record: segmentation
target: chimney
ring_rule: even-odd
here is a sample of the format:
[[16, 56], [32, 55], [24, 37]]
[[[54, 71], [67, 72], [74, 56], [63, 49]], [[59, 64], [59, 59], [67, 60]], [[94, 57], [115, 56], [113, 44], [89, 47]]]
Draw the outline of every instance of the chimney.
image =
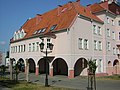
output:
[[76, 1], [78, 4], [79, 6], [80, 4], [80, 0], [76, 0]]
[[36, 25], [39, 24], [39, 23], [42, 19], [42, 15], [41, 14], [37, 14], [36, 17]]
[[62, 9], [62, 5], [58, 5], [58, 15], [57, 15], [58, 17], [61, 13]]
[[70, 1], [69, 0], [68, 5], [69, 11], [72, 7], [72, 1]]

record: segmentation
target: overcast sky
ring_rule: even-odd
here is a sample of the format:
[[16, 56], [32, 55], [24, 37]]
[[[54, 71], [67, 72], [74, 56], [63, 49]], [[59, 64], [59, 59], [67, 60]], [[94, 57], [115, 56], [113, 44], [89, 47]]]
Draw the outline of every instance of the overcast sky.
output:
[[[36, 14], [43, 14], [43, 13], [55, 8], [59, 5], [62, 5], [68, 3], [70, 1], [77, 1], [75, 0], [0, 0], [0, 50], [4, 51], [9, 49], [9, 42], [13, 35], [15, 31], [16, 31], [23, 25], [25, 21], [29, 18], [35, 17]], [[85, 6], [86, 5], [90, 4], [101, 1], [99, 0], [81, 0], [81, 4]]]

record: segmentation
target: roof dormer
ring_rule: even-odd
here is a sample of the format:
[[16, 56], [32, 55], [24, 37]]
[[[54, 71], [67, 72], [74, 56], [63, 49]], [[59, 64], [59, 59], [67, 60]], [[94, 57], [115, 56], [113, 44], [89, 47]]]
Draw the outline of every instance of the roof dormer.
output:
[[21, 39], [24, 38], [24, 37], [26, 34], [22, 28], [21, 30], [15, 31], [13, 38], [15, 40]]

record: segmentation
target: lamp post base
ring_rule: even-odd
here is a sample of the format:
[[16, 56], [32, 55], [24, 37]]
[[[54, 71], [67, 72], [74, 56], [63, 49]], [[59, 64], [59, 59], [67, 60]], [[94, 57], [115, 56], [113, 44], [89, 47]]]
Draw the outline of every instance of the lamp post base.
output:
[[48, 79], [45, 79], [45, 87], [49, 87], [48, 83]]

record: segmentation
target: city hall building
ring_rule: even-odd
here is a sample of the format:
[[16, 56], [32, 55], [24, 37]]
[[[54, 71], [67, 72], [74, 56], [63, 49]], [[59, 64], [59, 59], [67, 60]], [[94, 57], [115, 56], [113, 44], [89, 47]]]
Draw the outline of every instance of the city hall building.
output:
[[[15, 31], [13, 38], [10, 41], [10, 59], [14, 59], [16, 64], [18, 61], [25, 66], [25, 73], [26, 71], [26, 60], [28, 60], [29, 66], [29, 72], [34, 73], [37, 75], [45, 74], [46, 66], [45, 62], [46, 58], [46, 54], [42, 52], [41, 51], [39, 45], [42, 41], [45, 45], [44, 49], [49, 51], [48, 44], [51, 43], [54, 45], [51, 53], [48, 53], [48, 57], [49, 61], [47, 64], [47, 67], [49, 71], [49, 75], [51, 76], [58, 75], [65, 75], [69, 77], [67, 78], [73, 78], [80, 75], [82, 76], [86, 76], [87, 74], [87, 61], [92, 58], [92, 59], [96, 59], [97, 69], [96, 74], [100, 76], [101, 75], [107, 75], [120, 74], [120, 7], [117, 3], [117, 0], [101, 0], [100, 3], [96, 3], [91, 5], [87, 5], [86, 7], [80, 5], [80, 0], [76, 0], [78, 1], [72, 2], [71, 1], [64, 5], [58, 5], [58, 7], [43, 14], [38, 14], [33, 18], [29, 19], [21, 26], [19, 30]], [[51, 33], [55, 35], [55, 38], [45, 37], [44, 37], [47, 33]]]

